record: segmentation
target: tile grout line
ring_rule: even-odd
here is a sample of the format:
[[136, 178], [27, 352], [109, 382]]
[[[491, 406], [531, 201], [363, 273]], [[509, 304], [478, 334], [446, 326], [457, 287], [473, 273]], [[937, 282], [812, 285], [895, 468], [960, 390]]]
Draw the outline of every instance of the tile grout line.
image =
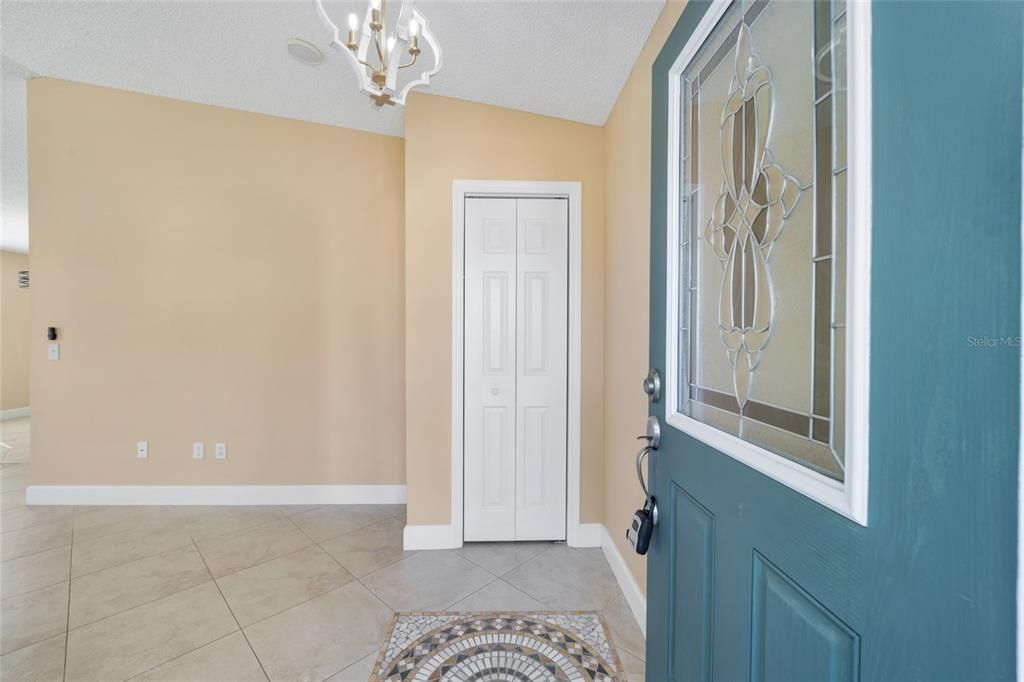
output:
[[[62, 519], [56, 519], [57, 520], [42, 521], [35, 523], [31, 523], [25, 526], [3, 530], [1, 534], [31, 529], [43, 525], [61, 520]], [[22, 506], [0, 511], [0, 516], [8, 512], [20, 509], [29, 509], [30, 505], [24, 505]], [[33, 507], [39, 506], [41, 505], [33, 505]]]
[[95, 569], [73, 576], [75, 580], [108, 570], [123, 567], [136, 562], [148, 559], [173, 551], [188, 547], [193, 543], [190, 542], [142, 556], [125, 561]]
[[[150, 599], [134, 605], [109, 614], [88, 623], [84, 623], [73, 628], [76, 630], [110, 619], [115, 616], [129, 611], [159, 601], [182, 593], [183, 592], [206, 585], [206, 583], [201, 583], [199, 584], [190, 586], [174, 592]], [[194, 540], [190, 545], [183, 545], [148, 556], [133, 560], [134, 561], [140, 561], [143, 559], [153, 558], [154, 556], [158, 556], [167, 552], [173, 552], [189, 546], [194, 548], [202, 561], [205, 568], [210, 577], [210, 583], [213, 583], [219, 592], [220, 588], [209, 567], [207, 564], [202, 552], [196, 544]], [[220, 640], [235, 633], [231, 632], [223, 637], [219, 637], [212, 642], [208, 642], [197, 647], [183, 652], [172, 658], [168, 658], [165, 662], [153, 667], [140, 672], [132, 676], [133, 677], [152, 670], [161, 666], [169, 662], [184, 655], [200, 649], [207, 645]], [[71, 605], [70, 600], [71, 592], [71, 583], [69, 579], [69, 623], [71, 619]], [[221, 597], [224, 601], [225, 604], [232, 617], [234, 617], [234, 613], [230, 609], [230, 605], [227, 605], [227, 599], [224, 599], [223, 593], [221, 593]], [[119, 566], [127, 565], [127, 563], [132, 563], [132, 561], [128, 561], [128, 562], [120, 564], [116, 566], [110, 566], [111, 568], [115, 568]], [[67, 643], [65, 648], [66, 664], [67, 667]], [[71, 629], [70, 627], [66, 632], [66, 637], [70, 633]], [[239, 625], [238, 619], [234, 619], [234, 624]], [[100, 571], [93, 571], [90, 573], [85, 573], [87, 577], [90, 574]], [[241, 632], [242, 628], [240, 624], [238, 632]], [[24, 649], [24, 646], [14, 650]], [[32, 646], [32, 644], [28, 644], [25, 646]], [[248, 637], [245, 643], [249, 642]], [[78, 576], [76, 578], [82, 578], [82, 576]], [[38, 642], [33, 642], [33, 644], [38, 644]], [[252, 649], [252, 645], [250, 645], [249, 649]], [[256, 651], [253, 651], [253, 655], [255, 655]], [[258, 663], [259, 656], [256, 657]], [[245, 637], [245, 633], [243, 633], [243, 637]], [[264, 676], [266, 673], [264, 670]], [[100, 570], [105, 570], [101, 568]], [[262, 665], [260, 667], [262, 670]]]
[[287, 518], [285, 515], [275, 508], [272, 510], [280, 517], [273, 520], [233, 529], [225, 532], [203, 537], [196, 541], [187, 527], [188, 521], [182, 523], [194, 543], [203, 542], [226, 537], [228, 535], [247, 532], [273, 524]]
[[[326, 554], [347, 572], [352, 576], [354, 582], [358, 583], [362, 587], [374, 597], [378, 601], [383, 605], [393, 614], [395, 613], [394, 609], [389, 605], [382, 600], [377, 594], [364, 583], [362, 582], [361, 578], [353, 573], [348, 569], [336, 558], [332, 554], [326, 550], [318, 543], [307, 533], [297, 524], [292, 521], [293, 525], [308, 538], [314, 543], [314, 545]], [[374, 524], [370, 524], [363, 527], [340, 535], [329, 539], [323, 542], [330, 542], [330, 541], [358, 531], [369, 527]], [[301, 603], [308, 603], [308, 601], [313, 601], [311, 599]], [[290, 521], [291, 521], [291, 517], [287, 517]], [[334, 674], [341, 671], [336, 671]], [[393, 565], [392, 563], [388, 565]], [[339, 589], [338, 587], [334, 589]], [[293, 608], [292, 606], [288, 608]]]
[[[354, 582], [358, 584], [366, 590], [370, 595], [384, 606], [394, 616], [395, 611], [378, 596], [368, 587], [353, 573], [348, 569], [329, 552], [326, 550], [298, 525], [293, 521], [291, 516], [287, 515], [284, 515], [286, 519], [290, 521], [295, 528], [297, 529], [311, 541], [315, 547], [321, 551], [352, 577], [352, 581], [343, 585], [340, 585], [320, 594], [276, 612], [250, 624], [248, 627], [251, 627], [261, 622], [263, 622], [290, 610], [311, 602], [319, 598], [341, 589]], [[338, 670], [332, 672], [328, 677], [335, 675], [361, 662], [364, 658], [376, 652], [370, 652], [370, 653], [357, 659], [348, 665], [343, 667]], [[337, 536], [324, 541], [328, 542], [339, 537], [350, 534], [371, 526], [375, 524], [371, 523], [371, 524]], [[309, 548], [309, 547], [296, 550], [296, 552]], [[377, 650], [378, 652], [380, 647], [379, 646]]]
[[[398, 613], [392, 606], [387, 603], [372, 589], [364, 583], [362, 579], [388, 567], [396, 564], [404, 559], [400, 559], [392, 563], [374, 570], [362, 577], [357, 576], [342, 565], [331, 553], [326, 550], [293, 521], [291, 522], [312, 541], [315, 545], [329, 556], [353, 577], [354, 582], [360, 585], [369, 595], [383, 606], [388, 612], [392, 614], [392, 618]], [[331, 677], [361, 662], [363, 659], [376, 653], [379, 655], [380, 650], [388, 643], [385, 641], [378, 646], [375, 652], [371, 652], [365, 656], [358, 659], [349, 665], [331, 673]], [[326, 540], [323, 542], [329, 542], [340, 537], [351, 534], [370, 527], [375, 524], [372, 523], [362, 527]], [[389, 516], [391, 520], [400, 520], [398, 516], [393, 516], [384, 511], [385, 515]], [[290, 516], [287, 519], [292, 520]], [[313, 599], [303, 603], [307, 603]]]
[[246, 628], [250, 628], [256, 625], [288, 611], [308, 603], [316, 599], [327, 595], [335, 591], [343, 588], [351, 584], [350, 582], [332, 588], [321, 594], [289, 606], [279, 611], [261, 618], [245, 626]]
[[[184, 548], [191, 547], [195, 549], [210, 577], [210, 582], [214, 582], [220, 592], [220, 587], [218, 582], [218, 577], [214, 576], [206, 563], [205, 558], [202, 554], [201, 550], [189, 533], [190, 543], [167, 549], [160, 552], [136, 559], [95, 570], [72, 578], [69, 577], [69, 591], [70, 589], [70, 579], [77, 579], [91, 575], [110, 569], [122, 567], [135, 562], [152, 558], [167, 553], [180, 550]], [[174, 592], [162, 595], [145, 601], [109, 614], [95, 620], [76, 625], [76, 629], [97, 623], [107, 619], [127, 612], [153, 603], [162, 599], [176, 595], [204, 584], [206, 583], [201, 583], [196, 585], [192, 585], [181, 589]], [[308, 549], [310, 547], [303, 547], [283, 555], [276, 557], [267, 560], [242, 569], [237, 570], [219, 577], [222, 578], [239, 573], [248, 569], [257, 567], [283, 557]], [[342, 565], [338, 561], [336, 558], [317, 544], [307, 535], [301, 529], [296, 526], [306, 537], [310, 539], [311, 545], [319, 548], [344, 570], [352, 576], [354, 582], [358, 582], [362, 585], [358, 578]], [[248, 627], [262, 621], [295, 607], [309, 602], [317, 597], [314, 597], [288, 607], [277, 612], [260, 619], [259, 621], [255, 621], [247, 626]], [[60, 583], [54, 583], [50, 585], [37, 588], [34, 589], [16, 596], [22, 596], [38, 590], [46, 589], [58, 584]], [[258, 526], [251, 527], [237, 531], [232, 532], [243, 533], [255, 528], [262, 527], [262, 525], [270, 525], [268, 524], [262, 524]], [[39, 640], [17, 648], [18, 650], [37, 643], [44, 640]], [[326, 594], [339, 588], [334, 588], [323, 594]], [[239, 626], [240, 630], [242, 629], [236, 617], [235, 619]], [[194, 649], [184, 653], [190, 653], [197, 649]], [[374, 595], [377, 599], [383, 603], [375, 594]], [[222, 599], [224, 596], [222, 590], [221, 592]], [[391, 609], [387, 604], [383, 604], [388, 608]], [[214, 536], [215, 537], [222, 537], [224, 535]], [[227, 603], [226, 597], [224, 598], [226, 605]], [[269, 523], [275, 523], [278, 521], [273, 521]], [[228, 605], [229, 610], [231, 610], [229, 603]], [[7, 653], [11, 653], [16, 650], [13, 650]], [[230, 532], [223, 535], [232, 534]], [[372, 593], [372, 590], [366, 589]], [[213, 537], [206, 539], [214, 539]], [[186, 533], [188, 534], [187, 528]], [[338, 586], [343, 587], [344, 585]], [[366, 587], [364, 584], [363, 587]], [[234, 617], [233, 611], [232, 614]], [[324, 595], [317, 595], [322, 596]]]
[[[117, 611], [93, 620], [79, 624], [74, 628], [68, 628], [77, 630], [125, 613], [129, 611], [149, 605], [157, 601], [174, 596], [189, 590], [207, 584], [205, 583], [197, 583], [160, 596], [155, 597], [126, 608]], [[162, 554], [181, 550], [189, 547], [191, 545], [183, 545], [134, 561], [141, 561], [159, 556]], [[76, 576], [72, 579], [78, 579], [92, 575], [107, 569], [103, 569], [79, 576]], [[119, 568], [127, 565], [128, 563], [110, 567], [111, 568]]]
[[[199, 541], [204, 542], [208, 540], [219, 538], [235, 533], [242, 532], [273, 523], [281, 519], [274, 520], [234, 529], [206, 537], [202, 537]], [[103, 539], [109, 538], [125, 532], [121, 530], [114, 530], [80, 541], [83, 543], [88, 543]], [[172, 527], [175, 525], [179, 525], [189, 532], [191, 539], [191, 533], [187, 528], [188, 520], [180, 520], [169, 523], [165, 528], [156, 528], [150, 532], [158, 532]], [[136, 510], [140, 509], [138, 505], [124, 505], [125, 510], [131, 509]], [[178, 505], [177, 508], [184, 509], [194, 506], [199, 507], [203, 505]], [[143, 513], [155, 513], [153, 510], [142, 512]], [[275, 509], [274, 511], [278, 513], [283, 517], [284, 515], [279, 512]], [[158, 505], [151, 506], [155, 509]], [[227, 505], [223, 508], [230, 508]], [[107, 508], [117, 508], [117, 506]], [[191, 541], [195, 542], [194, 537]]]
[[[270, 678], [262, 662], [253, 647], [232, 608], [222, 591], [220, 586], [206, 562], [205, 558], [191, 534], [186, 527], [186, 532], [192, 540], [193, 547], [194, 546], [224, 603], [239, 629], [239, 630], [251, 651], [266, 679], [269, 682]], [[210, 643], [210, 641], [192, 650], [195, 651]]]
[[[621, 587], [615, 582], [617, 594], [609, 599], [596, 609], [583, 609], [598, 613], [604, 619], [603, 611], [622, 594]], [[562, 543], [566, 548], [575, 552], [587, 561], [594, 563], [602, 563], [592, 559], [578, 548], [569, 547], [567, 544]], [[507, 575], [541, 557], [546, 552], [541, 552], [514, 568], [504, 575]], [[511, 586], [543, 604], [545, 600], [530, 593], [524, 588], [509, 582]], [[556, 546], [561, 543], [554, 543], [551, 548]], [[603, 563], [607, 564], [606, 559]]]
[[[106, 620], [123, 614], [128, 612], [154, 603], [163, 599], [169, 598], [180, 594], [183, 592], [205, 585], [209, 582], [214, 582], [217, 580], [211, 576], [209, 580], [207, 582], [199, 583], [186, 587], [173, 592], [168, 593], [145, 601], [109, 614], [95, 620], [90, 621], [86, 623], [79, 624], [74, 628], [68, 628], [77, 630]], [[191, 545], [182, 545], [182, 546], [167, 550], [167, 552], [180, 550], [188, 547]], [[32, 646], [29, 644], [12, 651], [8, 653], [25, 648], [25, 646]], [[35, 644], [46, 639], [50, 637], [31, 643]], [[204, 565], [209, 574], [209, 569], [205, 565], [205, 561]], [[190, 653], [196, 649], [194, 649], [184, 653]], [[196, 548], [198, 553], [201, 559], [201, 553], [198, 552], [198, 548]], [[83, 576], [79, 576], [74, 579], [78, 579], [78, 577], [85, 577]], [[126, 564], [122, 564], [118, 566], [122, 566]], [[153, 558], [151, 557], [146, 557], [144, 558]], [[152, 555], [154, 556], [160, 556], [159, 555]], [[46, 588], [39, 588], [42, 589], [48, 589]]]
[[[298, 515], [288, 515], [283, 513], [280, 509], [275, 509], [279, 514], [280, 518], [263, 524], [256, 524], [252, 526], [248, 526], [241, 529], [237, 529], [214, 535], [213, 535], [205, 539], [211, 539], [228, 536], [230, 535], [243, 534], [257, 528], [277, 522], [282, 518], [284, 519], [288, 519], [290, 523], [289, 525], [296, 528], [304, 536], [308, 538], [311, 544], [310, 546], [315, 547], [330, 557], [332, 561], [348, 573], [351, 577], [351, 581], [356, 583], [373, 595], [374, 599], [382, 605], [385, 609], [391, 613], [395, 613], [394, 609], [376, 594], [364, 581], [365, 577], [372, 575], [378, 571], [385, 569], [403, 560], [404, 557], [398, 559], [394, 562], [378, 568], [364, 576], [361, 577], [357, 576], [350, 571], [330, 552], [325, 549], [323, 545], [331, 542], [341, 537], [353, 534], [366, 529], [378, 524], [389, 521], [401, 521], [400, 515], [395, 515], [390, 513], [386, 510], [382, 510], [384, 518], [383, 517], [375, 521], [372, 521], [344, 533], [327, 538], [320, 542], [315, 541], [310, 535], [293, 520], [293, 517]], [[246, 641], [261, 667], [261, 669], [266, 675], [266, 671], [263, 667], [262, 662], [256, 654], [253, 648], [232, 609], [219, 585], [218, 578], [213, 576], [213, 575], [205, 561], [205, 557], [203, 555], [190, 531], [186, 526], [185, 530], [190, 540], [192, 546], [198, 553], [212, 581], [218, 589], [219, 592], [229, 609], [239, 629]], [[458, 600], [452, 604], [446, 606], [444, 610], [448, 610], [456, 603], [473, 595], [487, 587], [488, 585], [492, 585], [496, 580], [502, 579], [502, 576], [514, 571], [515, 569], [532, 561], [543, 554], [545, 550], [544, 550], [531, 557], [522, 563], [512, 568], [504, 574], [497, 574], [473, 561], [467, 557], [458, 552], [453, 552], [453, 554], [464, 560], [469, 564], [476, 566], [485, 573], [493, 577], [485, 585]], [[190, 545], [182, 545], [182, 546], [160, 551], [146, 557], [142, 557], [101, 569], [96, 570], [84, 575], [89, 575], [109, 568], [113, 568], [144, 559], [180, 549], [181, 549]], [[231, 573], [220, 577], [226, 577], [245, 570], [249, 568], [254, 568], [268, 562], [308, 549], [308, 547], [304, 547], [293, 551], [279, 557], [274, 557], [266, 561], [255, 564], [244, 569], [240, 569]], [[313, 597], [313, 598], [288, 607], [280, 612], [271, 615], [261, 619], [261, 621], [288, 610], [302, 605], [318, 597]], [[164, 595], [148, 602], [125, 609], [127, 611], [152, 602], [170, 595]], [[70, 583], [71, 579], [69, 574], [69, 607], [68, 622], [69, 624], [70, 610]], [[523, 592], [532, 598], [537, 599], [526, 591], [514, 586], [514, 588]], [[70, 628], [66, 626], [65, 637], [67, 642]], [[174, 660], [190, 652], [186, 652], [169, 660]], [[628, 648], [623, 650], [629, 652], [632, 656], [637, 657]], [[362, 661], [361, 657], [351, 665], [355, 665]], [[589, 558], [586, 554], [581, 552], [581, 558]], [[65, 655], [65, 665], [66, 667], [67, 648], [66, 646]], [[340, 672], [351, 666], [345, 666], [347, 667], [335, 672], [335, 673]], [[103, 618], [107, 618], [118, 614], [110, 614], [109, 616]], [[342, 585], [333, 589], [339, 589], [345, 585]], [[326, 594], [335, 590], [329, 590], [323, 594]], [[600, 609], [607, 608], [607, 604]], [[193, 651], [202, 647], [197, 647], [191, 651]], [[207, 643], [200, 646], [205, 646], [210, 643]], [[366, 655], [372, 655], [372, 652]], [[181, 525], [185, 525], [183, 521]], [[100, 537], [107, 537], [105, 536], [97, 536]], [[117, 613], [124, 613], [122, 611]], [[551, 549], [549, 547], [545, 549]], [[191, 587], [196, 587], [195, 585]]]
[[67, 675], [68, 654], [70, 633], [70, 615], [71, 601], [72, 579], [73, 554], [74, 548], [74, 525], [72, 522], [71, 535], [71, 542], [68, 563], [68, 594], [65, 629], [64, 664], [62, 670], [62, 682], [66, 681]]
[[66, 632], [62, 633], [58, 632], [58, 633], [31, 642], [10, 650], [0, 655], [0, 658], [7, 656], [47, 641], [65, 635], [66, 637]]
[[[185, 523], [180, 523], [181, 529], [185, 531], [190, 538], [189, 542], [125, 561], [113, 564], [89, 571], [74, 577], [79, 578], [97, 573], [105, 570], [124, 566], [128, 564], [157, 556], [161, 554], [183, 548], [192, 545], [199, 549], [197, 544], [189, 532]], [[208, 540], [219, 539], [237, 533], [243, 533], [251, 531], [273, 523], [278, 523], [279, 519], [262, 524], [259, 524], [231, 531], [221, 534], [204, 538], [199, 541], [204, 542]], [[83, 544], [115, 535], [116, 531], [108, 535], [99, 536], [88, 540], [82, 541]]]
[[[145, 510], [152, 514], [157, 508], [168, 505], [36, 505], [44, 508], [63, 507], [69, 507], [68, 515], [72, 522], [79, 516], [87, 516], [108, 509], [115, 509], [122, 506], [124, 509]], [[289, 518], [316, 511], [325, 507], [346, 506], [387, 506], [385, 505], [341, 505], [325, 504], [313, 509], [291, 515], [284, 514], [279, 505], [255, 505], [264, 506], [275, 511], [285, 518]], [[5, 530], [0, 530], [0, 535], [24, 530], [58, 522], [63, 519], [43, 521], [16, 528]], [[112, 531], [81, 541], [90, 542], [115, 535], [123, 531]], [[202, 539], [200, 541], [221, 537], [239, 531], [236, 529]], [[231, 509], [235, 507], [246, 507], [254, 505], [211, 505], [225, 509]], [[22, 508], [29, 509], [30, 505], [20, 505], [7, 510], [0, 510], [0, 512], [7, 512]], [[398, 520], [400, 517], [385, 510], [380, 510], [389, 518]], [[102, 509], [90, 509], [79, 514], [77, 507], [102, 507]], [[211, 506], [209, 505], [169, 505], [184, 508], [194, 506]], [[247, 528], [254, 528], [262, 524], [258, 524]]]
[[[46, 552], [64, 548], [71, 546], [72, 542], [69, 540], [66, 544], [62, 544], [41, 549], [34, 551], [15, 557], [3, 559], [0, 564], [6, 563], [33, 556]], [[2, 551], [3, 541], [3, 534], [0, 534], [0, 551]], [[20, 531], [8, 531], [12, 533]]]
[[[357, 582], [376, 597], [376, 593], [364, 583], [360, 577], [355, 575], [327, 550], [301, 527], [293, 521], [290, 515], [285, 517], [316, 546], [329, 556], [353, 577], [354, 581]], [[372, 522], [366, 525], [324, 540], [322, 542], [327, 543], [369, 528], [379, 523], [379, 522]], [[408, 557], [404, 557], [393, 562], [377, 568], [361, 577], [366, 577], [395, 564], [403, 560]], [[383, 513], [391, 520], [398, 520], [398, 517], [390, 515], [385, 510]], [[392, 608], [385, 603], [388, 609]], [[377, 599], [384, 603], [378, 596]]]
[[[0, 601], [4, 601], [15, 598], [24, 597], [29, 594], [58, 586], [61, 582], [65, 582], [65, 580], [56, 580], [56, 581], [35, 587], [31, 589], [6, 596], [3, 597]], [[70, 581], [70, 568], [67, 580]]]
[[[306, 604], [320, 597], [324, 596], [344, 587], [354, 582], [365, 588], [373, 597], [394, 614], [394, 610], [382, 600], [354, 574], [342, 564], [332, 555], [313, 540], [299, 528], [300, 531], [313, 543], [312, 546], [318, 548], [347, 573], [352, 577], [351, 581], [333, 588], [323, 593], [296, 603], [274, 613], [263, 617], [247, 625], [246, 627], [251, 627], [299, 606]], [[269, 560], [223, 576], [221, 578], [236, 574], [249, 569], [257, 567], [278, 559], [309, 549], [311, 547], [303, 547], [287, 554]], [[215, 583], [219, 578], [214, 578]]]
[[[294, 520], [293, 518], [318, 511], [318, 509], [291, 515], [281, 514], [287, 519], [313, 542], [319, 546], [320, 542], [317, 541], [311, 536], [300, 526]], [[366, 524], [345, 532], [323, 539], [322, 542], [329, 542], [336, 539], [368, 528], [382, 521], [371, 521]], [[323, 505], [326, 506], [338, 507], [347, 506], [380, 506], [378, 505]], [[396, 520], [397, 517], [392, 516], [382, 509], [381, 512], [391, 520]]]
[[221, 579], [227, 578], [252, 569], [260, 567], [277, 560], [285, 558], [309, 549], [312, 546], [305, 546], [288, 552], [245, 567], [240, 569], [233, 570], [227, 573], [217, 576], [213, 576], [213, 580], [218, 581]]
[[[476, 562], [470, 557], [465, 555], [458, 550], [462, 548], [452, 550], [462, 558], [497, 577], [502, 578], [537, 558], [557, 545], [557, 543], [552, 543], [520, 563], [510, 568], [502, 574], [496, 574], [485, 566]], [[466, 547], [464, 543], [463, 548]]]
[[469, 557], [459, 552], [459, 548], [452, 550], [459, 557], [486, 572], [500, 579], [509, 572], [510, 572], [519, 566], [514, 567], [505, 573], [501, 574], [496, 574], [491, 570], [474, 561]]
[[[441, 611], [449, 611], [457, 604], [470, 598], [474, 595], [480, 592], [501, 579], [500, 577], [489, 574], [494, 578], [476, 590], [465, 596], [457, 599], [453, 602], [445, 606]], [[487, 570], [480, 567], [483, 570]]]
[[[322, 543], [317, 542], [296, 523], [293, 519], [294, 515], [288, 516], [290, 515], [284, 514], [279, 508], [274, 510], [279, 513], [281, 518], [268, 522], [265, 524], [257, 524], [253, 526], [245, 527], [239, 530], [228, 531], [224, 533], [212, 536], [206, 539], [212, 539], [238, 533], [242, 533], [273, 523], [280, 521], [282, 519], [287, 519], [290, 523], [290, 525], [296, 528], [301, 533], [308, 538], [312, 546], [314, 546], [326, 554], [338, 565], [352, 577], [352, 581], [356, 582], [373, 594], [384, 606], [393, 611], [393, 609], [385, 602], [377, 596], [375, 592], [364, 582], [364, 578], [374, 574], [375, 573], [403, 560], [404, 559], [398, 559], [394, 562], [378, 568], [364, 576], [357, 576], [350, 571], [332, 554], [324, 548]], [[483, 566], [475, 562], [469, 557], [460, 552], [455, 551], [454, 554], [465, 560], [469, 563], [479, 568], [490, 575], [495, 577], [480, 588], [472, 592], [462, 599], [464, 599], [475, 594], [494, 582], [499, 579], [503, 579], [503, 577], [520, 567], [530, 563], [538, 558], [553, 547], [553, 545], [546, 547], [525, 561], [513, 567], [503, 574], [497, 574]], [[180, 545], [182, 546], [167, 549], [145, 557], [142, 557], [125, 562], [86, 573], [81, 576], [75, 576], [74, 579], [85, 576], [105, 570], [114, 568], [138, 561], [181, 549], [190, 545]], [[323, 543], [327, 543], [344, 536], [353, 534], [362, 530], [373, 527], [376, 524], [384, 521], [383, 519], [380, 521], [372, 522], [336, 536], [333, 536], [324, 540]], [[268, 562], [262, 562], [233, 572], [219, 577], [226, 577], [242, 571], [247, 570], [282, 557], [298, 552], [308, 548], [301, 548], [299, 549], [281, 556], [266, 560]], [[103, 617], [92, 622], [97, 622], [104, 619], [144, 605], [170, 595], [164, 595], [142, 603]], [[186, 528], [186, 532], [189, 536], [192, 545], [197, 551], [203, 560], [205, 566], [205, 557], [203, 557], [195, 541], [190, 532]], [[395, 515], [390, 513], [386, 510], [382, 509], [383, 514], [388, 517], [388, 520], [396, 521], [400, 521], [400, 515]], [[513, 585], [512, 588], [520, 591], [534, 599], [539, 601], [536, 596], [532, 595], [528, 591]], [[574, 550], [581, 558], [590, 559], [586, 552], [581, 552], [573, 548], [569, 548]], [[615, 598], [612, 598], [599, 609], [602, 611], [607, 608]], [[212, 579], [215, 583], [218, 579], [212, 576], [212, 571], [209, 571], [208, 566], [206, 567]], [[307, 602], [311, 600], [306, 600], [287, 608], [292, 608]], [[446, 607], [446, 608], [450, 608], [461, 599]], [[46, 589], [47, 585], [36, 589]], [[317, 510], [308, 510], [312, 512]], [[34, 590], [30, 590], [29, 592], [36, 591]], [[331, 507], [335, 505], [327, 505]], [[60, 548], [52, 548], [56, 550]], [[83, 626], [91, 623], [86, 623]], [[277, 615], [276, 613], [270, 615]]]
[[[455, 604], [477, 593], [501, 578], [485, 568], [474, 563], [468, 559], [461, 556], [456, 550], [437, 550], [450, 552], [458, 558], [467, 562], [483, 571], [492, 578], [481, 587], [467, 595], [457, 599], [450, 604], [439, 610], [446, 611]], [[357, 578], [356, 580], [366, 589], [372, 594], [394, 614], [401, 613], [385, 602], [382, 598], [378, 596], [374, 590]], [[406, 557], [397, 561], [378, 568], [362, 577], [367, 578], [396, 564], [406, 559]], [[419, 553], [425, 551], [434, 551], [432, 550], [414, 550], [414, 553]]]
[[128, 678], [123, 682], [128, 682], [156, 669], [164, 665], [180, 659], [206, 646], [212, 645], [236, 634], [236, 632], [231, 632], [196, 648], [183, 653], [137, 673]]
[[[518, 568], [532, 561], [546, 552], [556, 545], [552, 544], [516, 566], [512, 567], [509, 571], [500, 575], [475, 562], [470, 558], [455, 550], [443, 550], [452, 552], [452, 554], [478, 568], [493, 578], [476, 590], [467, 595], [459, 598], [450, 604], [446, 605], [442, 610], [446, 611], [456, 604], [470, 597], [486, 588]], [[394, 614], [399, 613], [382, 599], [377, 595], [375, 591], [363, 582], [363, 578], [367, 578], [402, 561], [408, 557], [404, 557], [389, 564], [377, 568], [361, 577], [357, 576], [349, 571], [356, 583], [357, 582], [389, 610]], [[309, 513], [317, 510], [311, 510], [302, 513], [286, 517], [319, 548], [326, 553], [347, 571], [345, 567], [325, 549], [292, 520], [293, 516], [298, 516], [302, 514]], [[371, 523], [367, 525], [325, 540], [323, 542], [329, 542], [340, 537], [346, 536], [372, 526], [375, 524]], [[538, 602], [542, 602], [542, 600], [524, 590], [509, 583], [512, 588], [519, 591]], [[387, 511], [381, 510], [393, 520], [401, 520], [399, 516], [389, 514]], [[582, 557], [590, 559], [586, 555], [581, 553]]]
[[[70, 538], [65, 542], [61, 542], [61, 544], [34, 550], [22, 555], [15, 557], [0, 559], [0, 563], [6, 563], [20, 559], [25, 557], [32, 556], [45, 552], [63, 548], [72, 545]], [[38, 527], [28, 527], [30, 528], [7, 531], [0, 533], [0, 547], [5, 535], [22, 532], [22, 530], [31, 530]], [[52, 523], [60, 523], [59, 521]]]

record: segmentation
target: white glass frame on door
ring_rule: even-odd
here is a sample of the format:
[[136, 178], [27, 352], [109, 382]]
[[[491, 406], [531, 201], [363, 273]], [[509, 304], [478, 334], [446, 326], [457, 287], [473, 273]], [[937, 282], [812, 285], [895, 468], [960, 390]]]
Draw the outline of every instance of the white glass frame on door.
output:
[[[690, 382], [679, 378], [688, 365], [679, 353], [688, 346], [688, 320], [682, 319], [681, 303], [689, 304], [689, 296], [680, 294], [684, 275], [690, 292], [689, 264], [682, 262], [688, 239], [681, 238], [681, 229], [690, 225], [680, 206], [688, 203], [690, 189], [683, 166], [688, 159], [684, 96], [688, 85], [683, 76], [706, 42], [719, 36], [715, 29], [735, 4], [734, 18], [761, 11], [769, 3], [744, 0], [717, 0], [712, 3], [669, 71], [667, 246], [667, 285], [665, 393], [667, 423], [864, 526], [868, 521], [868, 422], [871, 183], [870, 60], [870, 5], [866, 0], [834, 1], [830, 15], [845, 20], [846, 66], [847, 175], [845, 305], [839, 309], [845, 326], [845, 354], [832, 363], [830, 380], [834, 382], [835, 367], [845, 368], [845, 386], [840, 382], [845, 426], [836, 448], [841, 454], [833, 470], [814, 465], [796, 452], [785, 452], [785, 438], [771, 448], [686, 414], [680, 396], [691, 392]], [[741, 20], [731, 31], [736, 45], [736, 81], [745, 77], [751, 93], [757, 89], [756, 79], [771, 80], [779, 77], [757, 61], [756, 48], [750, 53], [750, 32]], [[730, 355], [732, 363], [756, 367], [762, 352], [770, 352], [770, 318], [776, 308], [773, 294], [759, 299], [764, 319], [752, 325], [754, 336], [760, 334], [751, 350], [745, 341]], [[770, 169], [778, 205], [786, 217], [796, 209], [793, 197], [810, 188], [809, 177], [799, 181], [773, 162]], [[735, 371], [734, 388], [741, 416], [749, 391], [752, 370]], [[700, 187], [702, 205], [715, 204], [719, 187]], [[724, 297], [728, 304], [742, 299], [742, 306], [751, 306], [747, 299], [758, 294], [745, 293]], [[807, 441], [822, 422], [809, 410]], [[759, 272], [760, 279], [748, 286], [761, 292], [772, 284]], [[719, 326], [723, 342], [732, 341], [738, 332]], [[730, 115], [722, 114], [722, 130], [733, 124]], [[810, 45], [807, 63], [809, 74], [815, 53]], [[767, 107], [773, 107], [772, 94], [768, 94]]]

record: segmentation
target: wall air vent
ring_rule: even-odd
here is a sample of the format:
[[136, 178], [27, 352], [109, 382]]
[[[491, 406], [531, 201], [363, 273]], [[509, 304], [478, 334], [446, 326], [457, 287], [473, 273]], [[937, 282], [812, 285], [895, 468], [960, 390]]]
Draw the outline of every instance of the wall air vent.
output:
[[19, 288], [30, 288], [30, 273], [27, 269], [23, 271], [18, 271], [17, 284]]

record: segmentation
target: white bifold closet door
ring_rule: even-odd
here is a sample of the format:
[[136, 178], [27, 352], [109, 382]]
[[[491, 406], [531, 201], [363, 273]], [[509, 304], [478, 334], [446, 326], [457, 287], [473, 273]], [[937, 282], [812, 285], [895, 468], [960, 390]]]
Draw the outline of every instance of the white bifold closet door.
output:
[[464, 451], [464, 538], [468, 541], [517, 540], [563, 540], [566, 536], [568, 267], [568, 201], [563, 199], [469, 198], [465, 206]]

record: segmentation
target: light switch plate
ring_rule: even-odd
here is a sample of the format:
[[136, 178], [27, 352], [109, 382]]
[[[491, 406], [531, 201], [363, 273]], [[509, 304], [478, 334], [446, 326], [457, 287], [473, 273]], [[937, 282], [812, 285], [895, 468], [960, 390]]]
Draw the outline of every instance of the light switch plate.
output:
[[59, 360], [60, 356], [60, 349], [58, 343], [48, 343], [48, 360]]
[[204, 459], [204, 443], [198, 442], [193, 444], [193, 459], [199, 460]]
[[226, 443], [218, 442], [215, 446], [215, 459], [222, 460], [226, 459], [227, 453]]
[[137, 452], [136, 454], [137, 458], [148, 458], [148, 441], [138, 441], [137, 444]]

